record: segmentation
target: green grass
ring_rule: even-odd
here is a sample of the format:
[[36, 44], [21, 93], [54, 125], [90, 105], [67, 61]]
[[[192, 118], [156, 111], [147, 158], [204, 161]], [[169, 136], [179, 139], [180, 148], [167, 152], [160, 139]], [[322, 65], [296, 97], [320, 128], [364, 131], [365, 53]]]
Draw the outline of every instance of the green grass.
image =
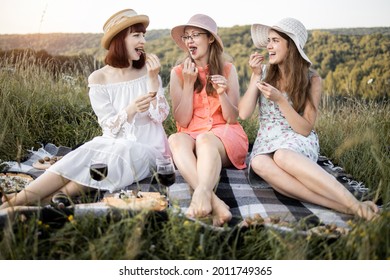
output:
[[[114, 215], [103, 217], [90, 216], [82, 217], [64, 216], [60, 226], [38, 217], [28, 218], [19, 215], [10, 226], [0, 229], [0, 259], [167, 259], [371, 259], [390, 259], [390, 215], [388, 211], [374, 222], [367, 222], [357, 219], [351, 221], [352, 231], [336, 240], [329, 240], [318, 237], [305, 237], [294, 233], [286, 234], [262, 228], [235, 229], [218, 232], [190, 222], [170, 209], [165, 217], [149, 213]], [[22, 160], [30, 148], [49, 142], [70, 147], [89, 140], [100, 132], [88, 100], [86, 77], [75, 73], [74, 80], [68, 81], [35, 63], [31, 64], [25, 56], [14, 66], [6, 61], [0, 62], [0, 108], [2, 119], [0, 123], [0, 160]], [[321, 153], [329, 157], [372, 190], [373, 194], [385, 203], [390, 201], [390, 185], [389, 181], [390, 167], [390, 106], [388, 102], [381, 103], [352, 99], [339, 103], [332, 103], [324, 99], [316, 129], [320, 137]], [[255, 117], [242, 123], [250, 141], [254, 140], [257, 130], [257, 121]], [[175, 130], [171, 115], [164, 125], [168, 135]]]

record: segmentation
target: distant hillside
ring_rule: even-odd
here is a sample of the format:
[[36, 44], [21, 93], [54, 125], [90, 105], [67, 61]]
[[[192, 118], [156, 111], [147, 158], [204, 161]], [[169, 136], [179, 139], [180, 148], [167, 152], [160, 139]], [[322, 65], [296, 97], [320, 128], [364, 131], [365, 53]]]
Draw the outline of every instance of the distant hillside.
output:
[[386, 36], [390, 35], [390, 27], [377, 27], [373, 28], [345, 28], [325, 29], [319, 29], [315, 31], [322, 31], [337, 35], [348, 35], [359, 36], [364, 35], [379, 34], [386, 35]]
[[[388, 97], [390, 92], [390, 27], [370, 28], [332, 29], [309, 30], [309, 37], [305, 47], [305, 51], [313, 63], [313, 67], [324, 80], [324, 91], [331, 95], [337, 95], [360, 96], [372, 98]], [[23, 53], [23, 50], [29, 49], [29, 55], [33, 55], [41, 61], [49, 60], [51, 64], [55, 64], [56, 69], [71, 69], [87, 75], [96, 68], [101, 66], [105, 52], [100, 45], [101, 34], [82, 33], [74, 34], [53, 33], [55, 34], [0, 35], [0, 57], [15, 57], [15, 53]], [[251, 74], [248, 65], [248, 59], [250, 54], [255, 51], [265, 52], [255, 48], [250, 35], [250, 25], [220, 28], [219, 32], [224, 44], [226, 52], [233, 58], [237, 71], [241, 88], [245, 89]], [[165, 86], [169, 83], [170, 70], [177, 60], [183, 53], [174, 43], [170, 36], [169, 29], [148, 31], [146, 35], [147, 42], [146, 51], [154, 53], [160, 58], [162, 67], [161, 75]]]
[[[40, 34], [27, 34], [23, 35], [17, 34], [10, 34], [4, 35], [0, 34], [0, 50], [24, 49], [43, 50], [47, 51], [50, 55], [76, 55], [82, 53], [89, 55], [93, 55], [100, 57], [104, 54], [104, 50], [100, 46], [100, 40], [103, 34], [89, 33], [58, 33]], [[337, 35], [368, 35], [378, 33], [384, 35], [390, 35], [390, 27], [378, 27], [376, 28], [323, 29], [315, 30], [310, 30], [309, 34], [315, 31], [322, 31]], [[167, 29], [163, 29], [159, 30], [152, 30], [147, 32], [146, 38], [149, 42], [159, 38], [169, 37], [170, 31]], [[250, 25], [246, 26], [236, 26], [229, 28], [220, 28], [221, 36], [234, 34], [235, 29], [243, 30], [248, 30], [248, 34], [250, 38]], [[252, 46], [252, 42], [249, 39], [248, 43]]]
[[[100, 41], [103, 34], [85, 33], [52, 33], [48, 34], [31, 34], [21, 35], [17, 34], [3, 35], [0, 34], [0, 50], [24, 49], [43, 50], [47, 51], [50, 55], [77, 55], [82, 53], [99, 57], [103, 56], [104, 52], [100, 45]], [[153, 30], [147, 32], [147, 40], [153, 40], [169, 35], [169, 30]]]

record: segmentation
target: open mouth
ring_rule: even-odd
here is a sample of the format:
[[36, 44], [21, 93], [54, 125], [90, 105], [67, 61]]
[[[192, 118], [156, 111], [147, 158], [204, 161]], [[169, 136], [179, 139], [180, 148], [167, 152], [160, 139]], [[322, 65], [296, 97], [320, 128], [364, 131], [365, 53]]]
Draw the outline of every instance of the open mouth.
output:
[[197, 49], [196, 47], [191, 47], [190, 46], [189, 51], [191, 54], [195, 54]]
[[143, 48], [137, 48], [135, 49], [137, 53], [137, 54], [141, 56], [143, 54], [145, 54], [145, 52]]

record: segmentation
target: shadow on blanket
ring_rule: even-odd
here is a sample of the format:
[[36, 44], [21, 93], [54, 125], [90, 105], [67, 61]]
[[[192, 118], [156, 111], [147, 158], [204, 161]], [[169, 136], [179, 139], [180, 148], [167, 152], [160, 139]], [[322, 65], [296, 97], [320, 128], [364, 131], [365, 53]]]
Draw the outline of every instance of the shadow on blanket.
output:
[[[276, 192], [264, 181], [250, 170], [240, 170], [227, 168], [222, 170], [216, 193], [230, 208], [233, 218], [229, 224], [229, 228], [237, 225], [246, 219], [256, 217], [275, 219], [280, 222], [280, 228], [284, 227], [286, 224], [295, 225], [299, 223], [309, 226], [334, 225], [341, 228], [349, 228], [347, 221], [354, 217], [308, 203], [304, 203], [287, 197]], [[367, 199], [369, 192], [362, 182], [357, 182], [340, 167], [336, 166], [326, 157], [320, 156], [318, 163], [325, 170], [332, 175], [359, 199]], [[57, 147], [52, 144], [48, 144], [36, 151], [30, 150], [31, 154], [27, 160], [21, 164], [9, 163], [10, 167], [7, 171], [20, 171], [32, 174], [36, 176], [41, 175], [43, 171], [33, 168], [32, 165], [36, 160], [45, 156], [64, 155], [72, 149], [65, 147]], [[176, 183], [168, 188], [168, 194], [171, 205], [174, 204], [181, 209], [181, 213], [185, 213], [190, 203], [191, 199], [190, 187], [184, 180], [178, 171], [176, 171]], [[153, 183], [150, 177], [145, 179], [126, 188], [129, 189], [139, 189], [143, 191], [154, 191], [158, 190], [157, 184]]]

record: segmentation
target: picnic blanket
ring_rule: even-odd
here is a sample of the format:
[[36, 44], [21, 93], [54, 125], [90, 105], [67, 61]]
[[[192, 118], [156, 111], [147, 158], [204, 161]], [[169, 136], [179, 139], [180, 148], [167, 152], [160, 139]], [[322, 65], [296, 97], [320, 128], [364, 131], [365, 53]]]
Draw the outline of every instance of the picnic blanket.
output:
[[[274, 218], [284, 223], [278, 223], [272, 225], [276, 227], [287, 230], [286, 224], [294, 224], [301, 223], [315, 225], [333, 225], [343, 228], [349, 228], [348, 221], [354, 216], [344, 214], [316, 205], [289, 198], [275, 191], [264, 181], [250, 170], [239, 170], [231, 168], [226, 168], [221, 171], [220, 180], [216, 190], [216, 195], [222, 199], [230, 208], [233, 218], [229, 223], [229, 227], [237, 225], [247, 218], [255, 217], [259, 215], [263, 218]], [[37, 176], [41, 175], [44, 171], [33, 168], [32, 165], [36, 160], [45, 156], [64, 155], [72, 149], [65, 147], [58, 147], [52, 144], [48, 144], [35, 151], [30, 149], [30, 155], [27, 160], [20, 164], [9, 161], [9, 167], [8, 171], [19, 171], [28, 173]], [[335, 166], [326, 156], [320, 156], [318, 162], [321, 167], [333, 176], [340, 182], [359, 199], [365, 199], [369, 192], [362, 182], [357, 182], [339, 166]], [[176, 171], [176, 182], [167, 189], [170, 204], [181, 210], [181, 213], [185, 213], [191, 201], [191, 192], [190, 188], [178, 171]], [[127, 189], [137, 189], [143, 191], [160, 191], [158, 184], [150, 178], [146, 179], [128, 186]]]

